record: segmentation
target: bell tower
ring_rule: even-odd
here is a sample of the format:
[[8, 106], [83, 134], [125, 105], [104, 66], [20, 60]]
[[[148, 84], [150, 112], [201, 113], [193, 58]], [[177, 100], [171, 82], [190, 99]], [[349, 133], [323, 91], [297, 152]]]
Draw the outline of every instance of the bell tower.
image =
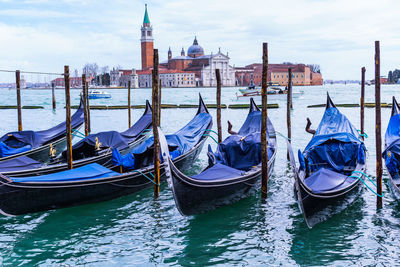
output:
[[152, 26], [151, 26], [147, 10], [147, 3], [145, 6], [145, 12], [144, 17], [143, 24], [141, 28], [141, 52], [142, 70], [145, 70], [150, 68], [153, 67], [153, 57], [154, 41], [152, 31]]
[[172, 56], [172, 52], [170, 47], [169, 46], [168, 55], [168, 60], [171, 60]]

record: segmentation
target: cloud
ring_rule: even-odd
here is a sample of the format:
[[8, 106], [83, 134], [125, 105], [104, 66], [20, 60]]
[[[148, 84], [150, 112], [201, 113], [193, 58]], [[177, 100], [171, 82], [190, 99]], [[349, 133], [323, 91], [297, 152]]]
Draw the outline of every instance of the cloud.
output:
[[[231, 57], [231, 64], [238, 66], [261, 61], [261, 42], [269, 42], [270, 62], [277, 63], [285, 61], [320, 64], [325, 79], [359, 79], [360, 67], [366, 66], [369, 71], [373, 66], [374, 40], [381, 40], [382, 62], [382, 74], [386, 74], [388, 70], [398, 67], [400, 36], [398, 29], [397, 14], [400, 7], [400, 2], [385, 0], [348, 1], [342, 0], [333, 1], [289, 0], [284, 2], [265, 0], [251, 0], [246, 2], [222, 0], [185, 1], [181, 0], [148, 1], [149, 16], [154, 29], [155, 45], [160, 51], [160, 60], [166, 59], [168, 47], [171, 46], [174, 55], [179, 54], [182, 47], [186, 49], [192, 44], [195, 34], [206, 53], [217, 52], [219, 47]], [[19, 68], [26, 67], [49, 71], [62, 68], [63, 64], [70, 64], [72, 68], [80, 68], [87, 62], [96, 62], [100, 65], [121, 65], [126, 68], [140, 67], [140, 26], [143, 20], [144, 8], [144, 1], [66, 0], [61, 1], [29, 0], [22, 3], [0, 1], [0, 33], [3, 40], [0, 44], [0, 49], [7, 52], [0, 60], [0, 68]], [[373, 71], [368, 72], [369, 78], [373, 78]]]

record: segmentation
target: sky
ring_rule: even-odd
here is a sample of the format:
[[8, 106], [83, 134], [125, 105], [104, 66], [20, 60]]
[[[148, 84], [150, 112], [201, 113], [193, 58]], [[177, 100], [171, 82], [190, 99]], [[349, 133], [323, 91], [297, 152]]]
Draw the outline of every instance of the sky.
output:
[[[387, 75], [388, 71], [400, 67], [400, 25], [399, 21], [400, 1], [377, 0], [334, 0], [293, 0], [281, 1], [259, 0], [238, 1], [232, 0], [204, 0], [198, 1], [166, 0], [115, 0], [111, 1], [97, 0], [0, 0], [0, 69], [51, 72], [63, 72], [63, 65], [69, 65], [71, 70], [78, 69], [80, 74], [84, 63], [96, 63], [100, 66], [121, 66], [125, 69], [140, 68], [140, 28], [143, 21], [145, 3], [147, 3], [150, 20], [153, 27], [154, 45], [159, 49], [160, 61], [166, 60], [169, 46], [174, 56], [179, 55], [183, 46], [186, 52], [196, 36], [205, 53], [228, 52], [231, 66], [244, 66], [256, 62], [261, 63], [263, 42], [268, 42], [270, 63], [290, 62], [320, 65], [323, 78], [338, 80], [360, 79], [360, 70], [364, 65], [367, 69], [367, 79], [374, 79], [374, 42], [379, 39], [381, 54], [381, 75]], [[13, 76], [2, 74], [0, 78], [0, 83]]]

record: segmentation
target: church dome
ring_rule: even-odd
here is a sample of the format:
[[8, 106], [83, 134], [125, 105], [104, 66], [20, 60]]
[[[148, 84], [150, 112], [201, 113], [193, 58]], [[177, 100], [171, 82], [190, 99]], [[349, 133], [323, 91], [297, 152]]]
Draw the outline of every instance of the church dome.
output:
[[195, 57], [203, 56], [204, 55], [204, 51], [202, 47], [199, 45], [198, 44], [197, 38], [195, 37], [193, 44], [193, 45], [188, 48], [188, 56], [196, 58]]

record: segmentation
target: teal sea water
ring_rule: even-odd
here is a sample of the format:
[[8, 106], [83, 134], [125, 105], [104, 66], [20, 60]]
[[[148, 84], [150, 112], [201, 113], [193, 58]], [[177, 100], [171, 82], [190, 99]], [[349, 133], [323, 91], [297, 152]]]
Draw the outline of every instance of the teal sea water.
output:
[[[0, 217], [0, 265], [11, 266], [87, 265], [92, 266], [147, 265], [267, 265], [302, 266], [391, 265], [398, 264], [400, 248], [400, 207], [391, 196], [387, 184], [387, 173], [384, 169], [384, 209], [376, 211], [376, 196], [364, 189], [359, 199], [343, 212], [309, 230], [304, 222], [293, 193], [293, 177], [287, 161], [285, 139], [279, 138], [274, 174], [269, 183], [268, 200], [264, 203], [258, 193], [231, 205], [198, 216], [182, 217], [176, 209], [172, 194], [166, 183], [162, 184], [159, 199], [154, 201], [152, 188], [111, 201], [16, 217]], [[305, 91], [300, 95], [295, 94], [292, 118], [293, 149], [303, 149], [312, 137], [304, 131], [307, 116], [317, 126], [323, 114], [324, 108], [307, 108], [307, 105], [325, 103], [328, 91], [335, 103], [359, 103], [360, 85], [327, 85], [311, 87], [295, 87], [294, 92]], [[23, 105], [44, 105], [44, 110], [22, 110], [24, 129], [45, 129], [65, 119], [64, 92], [57, 89], [57, 109], [54, 113], [51, 108], [51, 90], [22, 90]], [[92, 110], [92, 132], [114, 129], [122, 131], [128, 127], [127, 110]], [[174, 89], [168, 88], [162, 92], [163, 102], [168, 104], [197, 103], [200, 91], [206, 103], [215, 103], [215, 88]], [[188, 122], [195, 113], [196, 109], [163, 109], [162, 114], [162, 128], [167, 133], [172, 133]], [[278, 103], [280, 108], [267, 111], [276, 129], [286, 136], [286, 95], [268, 96], [268, 103]], [[369, 136], [365, 145], [369, 151], [367, 174], [375, 175], [374, 109], [367, 108], [365, 116], [366, 131]], [[228, 119], [237, 131], [247, 115], [247, 110], [223, 109], [222, 114], [224, 138]], [[17, 129], [17, 110], [0, 110], [0, 135]], [[103, 100], [91, 100], [92, 104], [118, 105], [127, 104], [127, 89], [109, 90], [113, 99]], [[237, 88], [222, 88], [222, 104], [248, 103], [248, 98], [237, 99], [235, 95]], [[132, 93], [132, 104], [143, 104], [151, 95], [151, 89], [134, 89]], [[0, 94], [0, 105], [12, 105], [16, 103], [15, 90], [1, 89]], [[382, 86], [382, 102], [390, 102], [392, 95], [400, 96], [400, 86]], [[339, 108], [359, 128], [359, 108]], [[199, 159], [187, 173], [192, 174], [200, 171], [206, 164], [206, 154], [204, 149]], [[382, 130], [384, 134], [390, 115], [390, 108], [382, 108]], [[366, 102], [374, 102], [374, 87], [366, 87]], [[72, 90], [72, 104], [79, 104], [79, 90]], [[143, 110], [133, 110], [133, 122], [139, 117]], [[215, 148], [216, 144], [209, 138], [208, 142]], [[214, 118], [216, 110], [209, 110]], [[255, 101], [261, 103], [259, 96]]]

